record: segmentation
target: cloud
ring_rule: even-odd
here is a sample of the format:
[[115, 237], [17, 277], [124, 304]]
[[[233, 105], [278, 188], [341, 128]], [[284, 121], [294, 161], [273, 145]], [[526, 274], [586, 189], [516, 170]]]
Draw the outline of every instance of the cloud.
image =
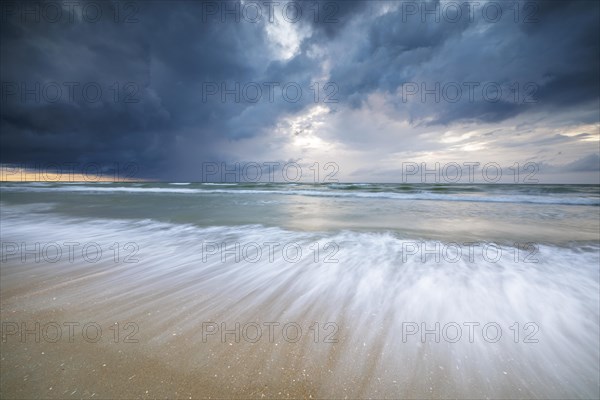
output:
[[[491, 22], [481, 14], [485, 1], [474, 12], [461, 2], [462, 19], [452, 20], [443, 11], [438, 22], [423, 10], [444, 10], [449, 2], [324, 2], [300, 3], [303, 15], [294, 23], [282, 18], [282, 5], [275, 9], [275, 22], [236, 20], [231, 14], [221, 21], [223, 2], [133, 2], [134, 7], [125, 11], [121, 2], [101, 2], [102, 18], [92, 24], [76, 12], [74, 22], [64, 18], [55, 23], [25, 19], [17, 12], [3, 15], [1, 29], [2, 114], [0, 124], [0, 160], [4, 163], [85, 162], [114, 163], [137, 162], [143, 175], [173, 180], [207, 160], [248, 160], [245, 150], [252, 149], [256, 158], [273, 160], [328, 156], [359, 170], [365, 161], [374, 158], [392, 163], [397, 154], [458, 154], [466, 148], [485, 148], [489, 158], [499, 158], [518, 142], [525, 157], [538, 157], [538, 150], [568, 144], [563, 161], [589, 157], [592, 150], [579, 145], [586, 138], [563, 135], [557, 127], [597, 124], [600, 86], [599, 5], [595, 2], [533, 2], [536, 8], [521, 10], [517, 18], [508, 7], [499, 21]], [[449, 101], [455, 83], [463, 90], [460, 101]], [[247, 3], [228, 2], [226, 8], [243, 10]], [[240, 99], [231, 93], [222, 95], [222, 88], [232, 90], [238, 83]], [[285, 97], [301, 87], [302, 97], [295, 101]], [[262, 91], [259, 101], [251, 101], [257, 87]], [[102, 94], [100, 100], [90, 101], [98, 87]], [[503, 95], [492, 102], [496, 88], [501, 88]], [[63, 91], [60, 97], [52, 102], [57, 86]], [[297, 85], [283, 93], [285, 83]], [[315, 124], [314, 109], [322, 106]], [[471, 94], [467, 85], [478, 83]], [[438, 93], [421, 95], [432, 88]], [[336, 102], [323, 102], [333, 96]]]

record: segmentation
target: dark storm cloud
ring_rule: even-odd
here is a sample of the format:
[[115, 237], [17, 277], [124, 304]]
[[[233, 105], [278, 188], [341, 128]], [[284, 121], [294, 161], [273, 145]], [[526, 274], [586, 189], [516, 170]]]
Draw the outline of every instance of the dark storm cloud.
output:
[[[19, 12], [29, 6], [20, 3], [12, 12], [3, 14], [2, 35], [2, 76], [3, 88], [2, 129], [2, 162], [91, 161], [137, 161], [150, 176], [173, 166], [179, 144], [193, 145], [194, 149], [188, 157], [209, 158], [218, 157], [216, 146], [224, 139], [237, 139], [257, 135], [275, 124], [280, 114], [299, 110], [310, 103], [311, 74], [319, 67], [302, 53], [284, 62], [269, 60], [265, 25], [229, 19], [224, 23], [217, 18], [207, 18], [203, 2], [157, 2], [121, 3], [119, 22], [114, 21], [117, 3], [101, 3], [103, 17], [92, 23], [77, 18], [72, 22], [65, 18], [53, 24], [26, 14], [24, 18]], [[237, 83], [243, 88], [246, 83], [257, 83], [264, 92], [260, 102], [255, 104], [228, 94], [222, 101], [221, 84], [231, 91]], [[303, 89], [303, 99], [289, 102], [281, 96], [281, 84], [293, 81]], [[83, 86], [90, 83], [101, 88], [102, 98], [91, 102], [81, 94]], [[274, 102], [265, 101], [269, 96], [263, 82], [276, 82]], [[53, 83], [57, 83], [63, 92], [58, 102], [47, 101], [54, 96]], [[23, 83], [28, 91], [38, 85], [41, 99], [20, 90]], [[216, 84], [220, 93], [204, 97], [208, 84]], [[69, 99], [68, 84], [77, 83], [73, 99]], [[124, 10], [122, 4], [134, 4], [135, 8]], [[125, 14], [132, 16], [131, 21], [125, 20]], [[113, 98], [116, 91], [120, 97], [118, 101]]]
[[[152, 158], [162, 139], [156, 136], [155, 128], [168, 126], [169, 112], [161, 106], [161, 101], [150, 88], [150, 48], [138, 26], [114, 23], [106, 17], [95, 23], [70, 21], [66, 17], [54, 23], [36, 19], [36, 15], [25, 15], [25, 22], [20, 14], [10, 15], [4, 11], [2, 29], [2, 162], [88, 162], [119, 161], [133, 156], [140, 159], [147, 155]], [[18, 9], [40, 10], [36, 3], [19, 3]], [[103, 13], [108, 14], [108, 2]]]
[[[140, 175], [173, 178], [179, 170], [193, 168], [198, 161], [223, 160], [231, 143], [243, 138], [261, 137], [280, 124], [283, 117], [295, 114], [315, 104], [309, 87], [329, 65], [330, 81], [339, 86], [339, 107], [360, 108], [372, 93], [385, 93], [399, 116], [416, 124], [449, 124], [455, 121], [496, 122], [534, 110], [595, 106], [599, 96], [598, 2], [535, 2], [535, 23], [514, 22], [510, 13], [494, 24], [477, 15], [472, 21], [463, 7], [464, 16], [457, 21], [446, 20], [422, 22], [420, 13], [415, 14], [411, 4], [435, 9], [439, 2], [416, 3], [355, 1], [343, 2], [320, 1], [302, 3], [302, 17], [292, 28], [306, 32], [291, 57], [273, 57], [274, 39], [288, 39], [279, 31], [269, 32], [269, 22], [221, 21], [221, 14], [206, 14], [217, 2], [186, 1], [118, 2], [79, 2], [73, 22], [63, 15], [58, 22], [38, 21], [22, 10], [60, 2], [11, 3], [2, 9], [1, 40], [2, 109], [0, 127], [1, 163], [75, 162], [140, 163]], [[417, 94], [404, 103], [401, 91], [406, 82], [428, 83], [467, 82], [498, 82], [505, 90], [517, 81], [523, 93], [523, 84], [534, 81], [536, 101], [529, 104], [504, 98], [497, 102], [486, 101], [478, 91], [473, 102], [421, 101]], [[229, 95], [222, 101], [220, 84], [232, 89], [237, 84], [257, 83], [263, 90], [261, 101], [255, 103]], [[264, 101], [268, 95], [264, 82], [294, 82], [303, 89], [303, 97], [296, 102], [281, 98], [281, 88], [276, 88], [274, 102]], [[87, 4], [101, 5], [102, 15], [95, 23], [82, 19], [80, 10]], [[99, 86], [103, 95], [95, 102], [85, 98], [84, 86], [92, 93]], [[39, 84], [38, 95], [26, 92], [22, 98], [21, 85], [30, 90]], [[54, 95], [55, 84], [63, 90], [57, 101], [47, 101]], [[208, 82], [219, 88], [218, 94], [207, 95]], [[237, 2], [227, 2], [228, 7], [235, 9]], [[279, 23], [291, 25], [278, 15]], [[348, 132], [338, 132], [339, 140]]]
[[[141, 7], [136, 14], [137, 22], [115, 23], [111, 18], [110, 3], [102, 3], [104, 18], [94, 23], [64, 20], [57, 23], [36, 23], [34, 19], [24, 22], [17, 16], [6, 19], [2, 25], [2, 80], [3, 84], [2, 125], [2, 162], [47, 161], [136, 161], [148, 168], [161, 166], [154, 163], [163, 161], [173, 146], [173, 133], [183, 126], [202, 123], [203, 128], [194, 132], [199, 136], [210, 130], [211, 120], [221, 121], [232, 117], [237, 109], [218, 104], [213, 107], [200, 102], [203, 80], [242, 79], [252, 76], [251, 64], [247, 58], [256, 57], [263, 33], [246, 25], [235, 24], [219, 29], [201, 22], [200, 3], [133, 3]], [[87, 83], [93, 98], [86, 99], [82, 91]], [[53, 83], [64, 92], [56, 102]], [[21, 96], [21, 87], [38, 92]], [[102, 94], [100, 100], [95, 99], [95, 87], [100, 87]], [[74, 91], [71, 99], [68, 84]]]
[[[406, 6], [399, 6], [393, 11], [377, 17], [366, 29], [367, 40], [352, 51], [348, 61], [334, 66], [332, 79], [345, 84], [343, 93], [355, 107], [372, 91], [394, 93], [412, 82], [431, 90], [440, 83], [441, 100], [432, 95], [422, 98], [423, 89], [408, 98], [410, 105], [398, 98], [397, 105], [399, 111], [410, 109], [409, 118], [414, 121], [427, 119], [429, 124], [446, 124], [459, 120], [489, 122], [501, 121], [534, 108], [573, 107], [597, 100], [599, 89], [599, 6], [597, 2], [521, 2], [520, 14], [516, 17], [511, 8], [513, 3], [492, 3], [503, 5], [502, 17], [495, 22], [491, 16], [484, 17], [482, 5], [472, 10], [473, 18], [467, 18], [469, 7], [462, 5], [463, 17], [453, 21], [442, 13], [437, 23], [434, 16], [421, 13], [407, 15]], [[443, 95], [443, 85], [454, 83], [461, 85], [466, 82], [477, 83], [473, 101], [469, 100], [468, 91], [465, 87], [459, 101], [453, 102], [453, 97]], [[486, 83], [502, 88], [502, 95], [497, 99], [495, 93], [483, 91]], [[438, 2], [428, 2], [422, 7], [444, 9]]]

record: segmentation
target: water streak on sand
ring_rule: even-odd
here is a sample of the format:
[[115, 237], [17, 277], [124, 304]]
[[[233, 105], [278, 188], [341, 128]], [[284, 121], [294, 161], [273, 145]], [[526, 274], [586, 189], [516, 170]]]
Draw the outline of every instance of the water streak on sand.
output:
[[[280, 396], [279, 392], [297, 397], [407, 397], [598, 398], [598, 356], [599, 246], [590, 241], [559, 246], [541, 244], [536, 263], [515, 262], [513, 249], [501, 243], [502, 258], [496, 262], [402, 259], [403, 246], [412, 239], [388, 231], [366, 232], [343, 230], [333, 232], [297, 231], [255, 224], [205, 227], [144, 220], [76, 218], [53, 213], [33, 214], [34, 206], [2, 205], [2, 242], [96, 242], [109, 254], [96, 263], [63, 259], [55, 263], [22, 262], [19, 255], [8, 255], [1, 268], [2, 320], [18, 317], [27, 321], [42, 320], [96, 321], [106, 328], [116, 321], [137, 323], [139, 347], [101, 343], [106, 355], [98, 355], [89, 343], [59, 345], [57, 357], [106, 357], [122, 367], [100, 373], [117, 383], [136, 373], [130, 367], [135, 363], [151, 377], [163, 368], [178, 381], [180, 393], [217, 396], [225, 391], [232, 396]], [[295, 243], [303, 249], [301, 258], [290, 263], [279, 250], [257, 263], [213, 254], [204, 258], [207, 243]], [[229, 333], [224, 343], [218, 334], [203, 337], [208, 322], [234, 330], [236, 322], [262, 326], [264, 336], [254, 344]], [[453, 342], [429, 334], [423, 342], [419, 334], [403, 337], [408, 323], [424, 324], [432, 330], [438, 321], [442, 327], [455, 323], [463, 327], [463, 339]], [[265, 322], [297, 323], [304, 332], [295, 344], [285, 340], [280, 330], [270, 342]], [[109, 246], [134, 241], [139, 245], [138, 263], [115, 262]], [[315, 262], [314, 243], [322, 248], [329, 242], [339, 246], [334, 263]], [[486, 323], [495, 323], [504, 330], [495, 344], [486, 340], [479, 329]], [[533, 336], [538, 343], [523, 343], [525, 323], [534, 323], [540, 330]], [[140, 386], [119, 386], [123, 397], [136, 395]], [[472, 342], [468, 339], [466, 323], [479, 323]], [[518, 321], [521, 336], [516, 344], [511, 327]], [[12, 390], [15, 381], [3, 379], [3, 391]], [[110, 398], [117, 394], [98, 387], [98, 393]], [[323, 339], [334, 330], [336, 342], [327, 342]], [[315, 342], [315, 322], [319, 322], [319, 339]]]

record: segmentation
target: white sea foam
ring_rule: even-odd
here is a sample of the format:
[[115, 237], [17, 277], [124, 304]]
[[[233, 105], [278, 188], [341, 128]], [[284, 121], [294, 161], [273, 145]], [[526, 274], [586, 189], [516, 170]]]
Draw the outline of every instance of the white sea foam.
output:
[[[426, 192], [416, 193], [378, 192], [328, 191], [307, 189], [281, 190], [249, 189], [212, 189], [153, 187], [110, 187], [80, 186], [72, 185], [68, 186], [44, 187], [22, 186], [6, 186], [1, 190], [12, 191], [21, 191], [46, 192], [50, 191], [71, 192], [110, 193], [155, 193], [204, 194], [208, 195], [213, 194], [284, 195], [295, 195], [317, 197], [332, 197], [377, 199], [414, 200], [439, 201], [468, 202], [499, 203], [541, 204], [578, 205], [596, 206], [600, 205], [600, 199], [596, 197], [553, 195], [514, 194], [508, 195], [487, 194], [483, 195], [447, 194]], [[205, 183], [201, 185], [237, 185], [235, 184], [213, 184]]]
[[[96, 319], [138, 321], [151, 336], [144, 345], [155, 349], [164, 361], [183, 364], [204, 362], [208, 353], [226, 360], [232, 356], [216, 344], [201, 343], [201, 321], [250, 322], [261, 321], [334, 322], [339, 328], [335, 358], [322, 346], [308, 353], [298, 368], [328, 364], [332, 374], [313, 378], [324, 388], [340, 389], [360, 377], [363, 392], [351, 392], [356, 397], [363, 393], [381, 393], [381, 397], [399, 395], [426, 396], [431, 385], [445, 394], [441, 397], [485, 397], [598, 398], [599, 247], [595, 245], [560, 247], [540, 245], [536, 263], [516, 262], [509, 247], [498, 262], [460, 260], [455, 262], [414, 259], [401, 260], [407, 239], [388, 233], [342, 231], [330, 234], [299, 232], [258, 225], [199, 227], [144, 220], [136, 221], [72, 219], [49, 215], [41, 220], [18, 210], [8, 213], [2, 208], [2, 241], [31, 242], [93, 241], [107, 247], [114, 243], [137, 242], [139, 263], [131, 264], [114, 263], [111, 258], [97, 264], [22, 264], [14, 254], [3, 265], [3, 286], [22, 280], [45, 282], [46, 286], [71, 280], [74, 274], [104, 271], [95, 281], [83, 280], [61, 289], [61, 297], [50, 304], [39, 298], [20, 299], [22, 306], [44, 309], [75, 303]], [[301, 259], [291, 263], [277, 250], [272, 261], [253, 262], [212, 254], [203, 261], [207, 242], [233, 244], [297, 243], [303, 250]], [[422, 342], [420, 333], [402, 338], [407, 323], [433, 330], [438, 321], [442, 327], [455, 323], [463, 327], [462, 339], [454, 344], [430, 334]], [[491, 322], [502, 328], [502, 337], [495, 343], [485, 340], [481, 328]], [[271, 369], [280, 370], [286, 358], [285, 350], [270, 346]], [[171, 347], [173, 327], [179, 334], [195, 338], [184, 347]], [[324, 263], [324, 247], [333, 242], [340, 248], [332, 255], [338, 262]], [[471, 343], [465, 323], [478, 323]], [[253, 357], [250, 346], [247, 353], [241, 350], [233, 353], [238, 357]], [[315, 263], [314, 243], [322, 248], [319, 261]], [[155, 317], [146, 317], [147, 311], [166, 310]], [[527, 334], [538, 342], [524, 343]], [[211, 372], [222, 373], [218, 366], [211, 365]], [[323, 398], [339, 392], [321, 392]], [[169, 355], [159, 350], [170, 345]], [[515, 322], [520, 336], [515, 340]], [[487, 337], [497, 335], [492, 328]]]

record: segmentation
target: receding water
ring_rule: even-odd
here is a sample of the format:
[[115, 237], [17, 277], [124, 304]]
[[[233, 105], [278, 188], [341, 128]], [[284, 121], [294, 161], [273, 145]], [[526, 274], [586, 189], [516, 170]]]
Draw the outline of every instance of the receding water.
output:
[[[598, 186], [532, 185], [411, 185], [340, 184], [330, 185], [227, 185], [147, 183], [139, 184], [2, 184], [2, 280], [2, 321], [96, 321], [103, 326], [133, 321], [139, 328], [137, 345], [101, 343], [103, 351], [150, 368], [161, 365], [180, 382], [180, 394], [234, 397], [408, 398], [599, 398], [599, 335], [600, 195]], [[3, 376], [3, 392], [16, 386], [21, 377], [16, 371]], [[18, 345], [13, 341], [8, 355], [19, 363]], [[41, 251], [22, 252], [18, 245], [25, 243], [32, 250], [38, 242]], [[111, 379], [130, 381], [118, 367]], [[80, 249], [93, 242], [94, 248], [84, 255]], [[76, 243], [71, 258], [66, 243]], [[58, 378], [43, 375], [44, 384]], [[132, 383], [130, 396], [141, 388]], [[113, 397], [120, 393], [107, 391], [103, 397]], [[60, 364], [67, 353], [55, 354]], [[84, 345], [77, 350], [92, 354]]]

